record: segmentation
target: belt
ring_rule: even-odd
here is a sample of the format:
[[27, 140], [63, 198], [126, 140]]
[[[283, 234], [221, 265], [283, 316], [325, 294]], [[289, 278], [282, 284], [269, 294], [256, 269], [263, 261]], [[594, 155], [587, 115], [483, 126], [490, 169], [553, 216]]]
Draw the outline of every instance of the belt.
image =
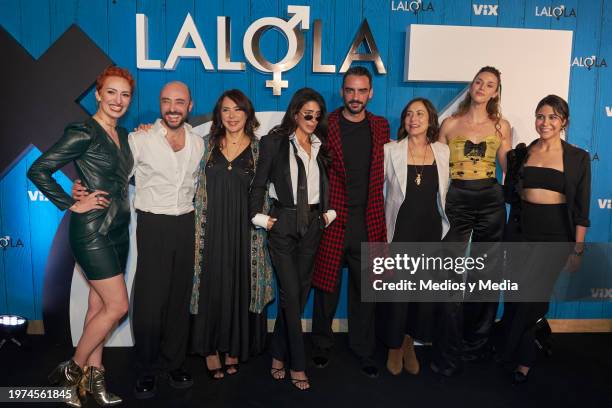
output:
[[[273, 206], [279, 209], [296, 210], [298, 206], [294, 205], [284, 205], [277, 200], [273, 200]], [[308, 206], [311, 212], [312, 211], [319, 210], [319, 204], [309, 204]]]
[[456, 187], [469, 190], [479, 190], [491, 187], [498, 183], [496, 178], [485, 178], [483, 179], [468, 180], [456, 179], [452, 179], [450, 184]]

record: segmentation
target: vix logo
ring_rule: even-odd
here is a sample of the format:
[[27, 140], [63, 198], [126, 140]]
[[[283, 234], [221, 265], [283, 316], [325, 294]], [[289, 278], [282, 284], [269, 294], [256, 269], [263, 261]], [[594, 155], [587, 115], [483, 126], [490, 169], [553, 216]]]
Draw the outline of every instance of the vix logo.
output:
[[612, 288], [592, 288], [591, 291], [592, 298], [598, 298], [602, 299], [609, 298], [607, 299], [612, 298]]
[[479, 16], [483, 15], [486, 16], [498, 16], [498, 6], [500, 5], [482, 4], [473, 4], [472, 6], [474, 15]]
[[598, 199], [598, 204], [600, 209], [612, 209], [612, 199], [600, 199], [602, 198]]
[[33, 191], [29, 190], [28, 193], [28, 194], [30, 201], [42, 201], [44, 202], [49, 201], [47, 197], [44, 196], [41, 192], [37, 190]]
[[612, 117], [612, 107], [610, 106], [606, 106], [605, 108], [606, 114], [608, 117]]

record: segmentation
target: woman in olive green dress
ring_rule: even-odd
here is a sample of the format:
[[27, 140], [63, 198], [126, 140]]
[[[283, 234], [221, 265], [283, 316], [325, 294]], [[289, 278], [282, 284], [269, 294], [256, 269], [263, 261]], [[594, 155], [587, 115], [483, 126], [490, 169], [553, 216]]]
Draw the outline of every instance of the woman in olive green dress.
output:
[[[73, 254], [87, 278], [90, 287], [87, 312], [82, 335], [72, 359], [59, 364], [49, 376], [50, 382], [72, 389], [72, 396], [66, 403], [71, 406], [81, 407], [80, 395], [91, 394], [100, 406], [116, 405], [122, 402], [120, 398], [106, 391], [102, 361], [102, 353], [105, 340], [128, 310], [128, 297], [123, 273], [125, 269], [129, 245], [129, 229], [130, 211], [127, 191], [129, 178], [133, 165], [133, 160], [127, 140], [127, 130], [117, 126], [117, 122], [125, 113], [131, 100], [135, 82], [127, 70], [116, 67], [109, 67], [97, 78], [95, 95], [98, 102], [98, 110], [92, 117], [81, 123], [74, 123], [67, 126], [62, 138], [38, 159], [34, 162], [27, 175], [43, 194], [60, 209], [71, 211], [69, 236]], [[74, 162], [80, 179], [91, 194], [77, 202], [71, 198], [52, 177], [53, 173], [70, 162]]]

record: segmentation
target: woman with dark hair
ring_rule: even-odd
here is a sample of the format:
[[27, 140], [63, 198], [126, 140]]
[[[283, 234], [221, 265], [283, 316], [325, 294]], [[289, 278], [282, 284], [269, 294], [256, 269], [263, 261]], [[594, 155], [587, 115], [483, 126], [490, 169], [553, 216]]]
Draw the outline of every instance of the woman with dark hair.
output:
[[[495, 67], [486, 66], [480, 69], [472, 81], [465, 97], [454, 114], [443, 122], [440, 131], [440, 141], [448, 144], [450, 151], [450, 172], [451, 184], [448, 192], [446, 210], [451, 227], [444, 241], [468, 243], [467, 241], [489, 243], [502, 241], [506, 213], [502, 188], [496, 178], [496, 158], [502, 171], [506, 171], [506, 154], [511, 148], [511, 128], [509, 122], [502, 118], [500, 106], [501, 94], [501, 74]], [[490, 302], [471, 302], [455, 305], [447, 311], [447, 315], [452, 315], [455, 326], [449, 329], [453, 351], [447, 355], [455, 354], [455, 358], [448, 360], [443, 368], [432, 364], [432, 370], [445, 375], [452, 375], [458, 370], [462, 360], [481, 358], [488, 347], [488, 338], [497, 310], [497, 298], [490, 297]], [[483, 279], [495, 279], [491, 274], [497, 273], [500, 269], [498, 256], [489, 256], [487, 268], [481, 272]], [[479, 280], [473, 273], [466, 277], [470, 282]], [[498, 249], [494, 244], [486, 249], [494, 254]], [[484, 250], [483, 243], [478, 250]]]
[[[294, 94], [280, 125], [272, 129], [261, 141], [261, 151], [251, 191], [249, 210], [253, 224], [268, 231], [268, 246], [276, 274], [279, 290], [279, 309], [271, 344], [272, 363], [271, 374], [278, 381], [285, 377], [285, 367], [289, 365], [292, 384], [301, 391], [311, 387], [305, 372], [306, 363], [301, 322], [301, 316], [309, 293], [314, 259], [323, 229], [335, 219], [335, 212], [327, 208], [326, 152], [324, 143], [326, 136], [324, 125], [326, 110], [325, 102], [319, 93], [309, 88], [302, 88]], [[264, 207], [266, 190], [274, 201], [268, 215]]]
[[[259, 150], [259, 142], [254, 132], [259, 126], [252, 103], [241, 91], [234, 89], [225, 92], [220, 96], [213, 110], [213, 118], [210, 134], [204, 137], [205, 147], [195, 199], [196, 207], [196, 251], [194, 285], [192, 293], [191, 311], [194, 315], [191, 333], [192, 351], [206, 357], [206, 364], [212, 379], [222, 379], [225, 374], [232, 375], [238, 372], [240, 361], [246, 361], [250, 353], [261, 350], [266, 331], [266, 319], [263, 308], [273, 299], [271, 265], [263, 244], [265, 232], [256, 230], [251, 226], [248, 210], [249, 189], [253, 179]], [[222, 368], [220, 354], [224, 355], [225, 372]]]
[[[402, 111], [397, 141], [388, 142], [384, 148], [386, 194], [385, 199], [385, 212], [388, 242], [440, 242], [449, 229], [449, 223], [444, 210], [449, 178], [449, 151], [448, 146], [437, 141], [439, 128], [437, 111], [428, 99], [417, 98], [410, 101]], [[429, 342], [436, 336], [435, 325], [437, 320], [436, 303], [408, 303], [392, 302], [378, 304], [378, 312], [385, 318], [376, 320], [380, 323], [382, 339], [388, 348], [387, 369], [394, 375], [400, 375], [402, 368], [412, 375], [418, 374], [420, 367], [414, 349], [414, 339]], [[434, 351], [438, 342], [434, 339]]]
[[[106, 390], [102, 354], [105, 340], [128, 310], [128, 298], [124, 275], [129, 246], [129, 234], [130, 208], [127, 193], [128, 181], [133, 165], [133, 158], [128, 144], [126, 128], [118, 126], [118, 121], [127, 111], [133, 94], [135, 83], [132, 76], [127, 70], [117, 67], [107, 67], [97, 79], [95, 95], [98, 105], [96, 113], [84, 122], [71, 124], [66, 127], [63, 137], [33, 163], [27, 175], [41, 192], [61, 210], [71, 210], [70, 223], [70, 243], [75, 259], [82, 269], [90, 287], [84, 327], [73, 357], [57, 366], [49, 377], [50, 381], [72, 390], [67, 405], [81, 407], [79, 396], [89, 392], [100, 406], [109, 406], [121, 403], [122, 399]], [[78, 201], [70, 197], [53, 178], [51, 174], [73, 161], [83, 185], [92, 193]]]
[[[570, 116], [567, 102], [557, 95], [548, 95], [538, 103], [535, 113], [535, 128], [540, 137], [526, 147], [523, 143], [508, 153], [508, 172], [505, 182], [506, 199], [512, 205], [507, 226], [506, 239], [510, 241], [549, 242], [574, 242], [569, 258], [559, 256], [559, 246], [539, 246], [534, 257], [525, 257], [525, 264], [520, 266], [526, 275], [522, 280], [538, 287], [539, 297], [548, 297], [559, 273], [566, 264], [569, 270], [576, 270], [583, 252], [586, 232], [589, 226], [590, 188], [590, 158], [588, 153], [563, 141], [560, 136], [568, 128]], [[548, 312], [548, 302], [507, 302], [504, 306], [504, 315], [502, 321], [502, 360], [514, 364], [513, 379], [514, 384], [526, 382], [528, 373], [536, 359], [535, 340], [536, 322]], [[547, 255], [549, 248], [552, 254]]]

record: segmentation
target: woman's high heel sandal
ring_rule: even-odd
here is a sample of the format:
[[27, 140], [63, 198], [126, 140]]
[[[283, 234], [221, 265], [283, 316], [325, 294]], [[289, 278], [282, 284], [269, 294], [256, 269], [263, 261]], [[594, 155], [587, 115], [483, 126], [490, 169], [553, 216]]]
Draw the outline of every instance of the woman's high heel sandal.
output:
[[83, 370], [72, 359], [61, 363], [49, 374], [48, 379], [50, 384], [69, 388], [71, 392], [70, 394], [70, 398], [63, 402], [70, 406], [80, 408], [82, 405], [77, 390], [79, 384], [83, 376]]
[[99, 406], [103, 407], [108, 406], [112, 406], [120, 404], [123, 402], [120, 397], [107, 391], [104, 375], [104, 370], [96, 367], [90, 366], [85, 373], [79, 387], [79, 393], [83, 394], [88, 393], [92, 396]]

